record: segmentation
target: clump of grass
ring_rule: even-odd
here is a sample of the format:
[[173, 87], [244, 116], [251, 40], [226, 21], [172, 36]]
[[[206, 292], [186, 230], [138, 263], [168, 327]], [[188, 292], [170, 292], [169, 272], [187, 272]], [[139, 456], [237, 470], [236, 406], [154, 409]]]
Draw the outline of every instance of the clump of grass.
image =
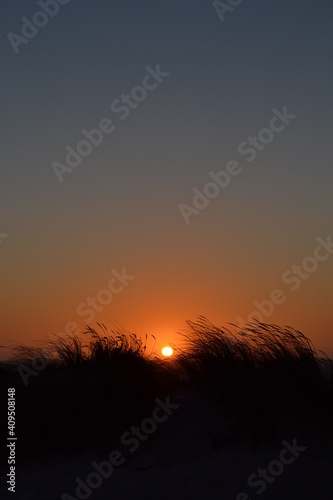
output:
[[185, 364], [191, 365], [196, 368], [201, 377], [205, 374], [209, 376], [213, 372], [218, 376], [218, 371], [230, 373], [234, 371], [251, 373], [255, 373], [269, 365], [276, 365], [280, 367], [282, 362], [285, 366], [290, 363], [294, 366], [318, 368], [317, 356], [309, 340], [300, 332], [290, 327], [282, 328], [276, 325], [270, 325], [258, 322], [246, 325], [242, 328], [231, 324], [232, 328], [216, 327], [203, 317], [199, 317], [198, 322], [188, 322], [190, 333], [182, 335], [184, 341], [179, 358]]
[[98, 325], [98, 330], [90, 327], [80, 336], [62, 337], [47, 343], [44, 347], [32, 348], [21, 346], [16, 350], [14, 366], [31, 368], [33, 360], [40, 360], [43, 367], [39, 372], [29, 377], [29, 384], [25, 387], [17, 372], [11, 374], [16, 376], [15, 384], [18, 388], [18, 405], [22, 413], [26, 408], [26, 414], [19, 427], [21, 448], [31, 449], [31, 439], [35, 433], [46, 438], [38, 439], [39, 452], [47, 452], [50, 448], [55, 451], [77, 450], [86, 447], [110, 443], [116, 441], [127, 426], [133, 425], [151, 411], [155, 397], [162, 397], [169, 392], [168, 381], [172, 379], [165, 367], [153, 354], [147, 352], [147, 338], [142, 339], [126, 331], [116, 332], [112, 331], [108, 332], [103, 325]]
[[246, 325], [242, 328], [232, 325], [228, 328], [215, 326], [200, 316], [197, 322], [189, 322], [190, 333], [183, 336], [183, 346], [178, 358], [180, 364], [190, 376], [192, 385], [205, 390], [213, 390], [220, 405], [224, 407], [235, 425], [245, 428], [251, 428], [254, 433], [266, 436], [279, 435], [286, 431], [283, 421], [302, 428], [308, 428], [325, 420], [332, 407], [332, 378], [326, 374], [330, 363], [319, 358], [309, 339], [300, 332], [290, 327], [282, 327], [257, 322]]
[[[177, 348], [175, 358], [166, 362], [147, 350], [147, 337], [142, 339], [126, 331], [109, 331], [102, 325], [87, 328], [80, 336], [61, 337], [38, 348], [21, 347], [16, 350], [13, 360], [0, 368], [0, 382], [3, 387], [17, 387], [18, 429], [22, 453], [46, 453], [60, 451], [75, 451], [93, 446], [111, 447], [125, 430], [150, 415], [156, 398], [172, 395], [174, 389], [182, 388], [181, 394], [196, 394], [196, 401], [204, 407], [207, 395], [211, 396], [217, 416], [223, 414], [229, 425], [227, 434], [241, 435], [244, 429], [258, 439], [269, 441], [273, 437], [283, 439], [303, 429], [332, 427], [333, 413], [333, 362], [326, 357], [319, 357], [309, 340], [300, 332], [291, 328], [252, 322], [243, 328], [231, 324], [228, 328], [215, 326], [200, 316], [196, 322], [188, 322], [189, 332], [182, 335], [182, 345]], [[40, 360], [42, 369], [29, 377], [29, 385], [25, 387], [16, 368], [24, 365], [29, 368], [34, 360]]]
[[101, 324], [97, 324], [100, 331], [89, 326], [82, 332], [81, 336], [74, 334], [68, 337], [59, 336], [40, 347], [31, 347], [22, 345], [15, 349], [14, 354], [15, 361], [28, 362], [37, 359], [43, 359], [49, 365], [67, 367], [77, 365], [81, 365], [90, 362], [99, 362], [123, 355], [139, 358], [146, 356], [147, 337], [143, 340], [135, 335], [125, 331], [107, 331], [106, 327]]

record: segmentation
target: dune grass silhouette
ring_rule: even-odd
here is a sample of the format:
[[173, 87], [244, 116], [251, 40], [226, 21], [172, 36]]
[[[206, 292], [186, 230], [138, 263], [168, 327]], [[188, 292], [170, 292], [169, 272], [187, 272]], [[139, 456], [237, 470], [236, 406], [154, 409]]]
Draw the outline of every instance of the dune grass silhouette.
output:
[[[102, 324], [95, 329], [90, 327], [79, 337], [60, 338], [40, 348], [21, 346], [16, 350], [11, 360], [0, 367], [0, 384], [3, 391], [10, 387], [16, 387], [17, 407], [17, 429], [22, 459], [36, 455], [55, 453], [73, 453], [93, 447], [107, 447], [115, 444], [124, 430], [149, 414], [157, 397], [162, 398], [177, 392], [183, 394], [183, 406], [186, 413], [187, 395], [195, 394], [197, 403], [205, 411], [206, 397], [211, 399], [210, 412], [216, 412], [217, 425], [211, 430], [213, 447], [236, 445], [249, 438], [253, 445], [285, 438], [292, 434], [324, 432], [331, 436], [333, 419], [333, 360], [318, 355], [309, 340], [301, 333], [289, 327], [282, 327], [255, 322], [242, 328], [232, 325], [228, 328], [215, 326], [200, 316], [196, 322], [188, 322], [189, 331], [181, 336], [181, 342], [175, 349], [175, 357], [166, 362], [155, 354], [147, 352], [147, 341], [127, 332], [108, 331]], [[28, 366], [36, 359], [43, 359], [44, 367], [39, 373], [29, 377], [28, 385], [24, 384], [18, 367]]]

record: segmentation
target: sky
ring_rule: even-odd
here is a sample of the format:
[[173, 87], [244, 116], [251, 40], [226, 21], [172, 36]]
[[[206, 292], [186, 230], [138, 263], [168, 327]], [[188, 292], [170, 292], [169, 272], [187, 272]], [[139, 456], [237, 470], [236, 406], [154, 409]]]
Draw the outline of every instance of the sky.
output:
[[19, 0], [0, 4], [2, 144], [0, 234], [1, 301], [0, 342], [7, 347], [44, 341], [58, 333], [70, 335], [98, 322], [113, 328], [121, 327], [141, 335], [156, 335], [156, 349], [169, 342], [179, 342], [175, 332], [185, 330], [187, 321], [202, 315], [217, 325], [240, 324], [253, 319], [294, 327], [310, 337], [316, 348], [333, 355], [332, 281], [333, 276], [332, 221], [333, 208], [331, 151], [332, 123], [332, 4], [329, 0], [293, 2], [283, 0], [230, 2], [186, 0], [154, 1], [28, 1]]

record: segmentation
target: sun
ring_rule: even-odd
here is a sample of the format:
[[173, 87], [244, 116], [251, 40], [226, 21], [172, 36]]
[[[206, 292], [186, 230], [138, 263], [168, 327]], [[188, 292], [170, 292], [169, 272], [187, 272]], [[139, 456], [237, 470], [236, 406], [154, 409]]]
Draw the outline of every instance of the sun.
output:
[[162, 348], [162, 352], [161, 350], [163, 356], [169, 357], [173, 355], [173, 350], [170, 346], [166, 346]]

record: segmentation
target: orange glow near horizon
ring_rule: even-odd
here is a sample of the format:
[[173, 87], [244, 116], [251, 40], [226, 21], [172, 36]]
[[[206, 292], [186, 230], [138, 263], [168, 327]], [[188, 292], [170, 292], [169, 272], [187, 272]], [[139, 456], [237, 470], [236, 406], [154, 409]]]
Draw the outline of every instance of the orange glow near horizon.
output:
[[[333, 351], [330, 279], [333, 268], [333, 256], [318, 264], [318, 269], [306, 279], [297, 281], [298, 288], [294, 292], [295, 278], [290, 282], [290, 273], [293, 264], [297, 265], [313, 253], [317, 243], [314, 237], [306, 237], [306, 245], [298, 242], [289, 235], [291, 242], [286, 248], [277, 240], [262, 243], [262, 251], [258, 252], [258, 243], [252, 241], [256, 237], [260, 242], [260, 230], [257, 234], [252, 227], [245, 252], [241, 242], [225, 228], [225, 240], [209, 226], [205, 226], [206, 238], [215, 244], [209, 247], [209, 258], [204, 244], [196, 244], [191, 234], [183, 238], [182, 233], [173, 235], [177, 245], [173, 246], [161, 236], [162, 241], [146, 238], [151, 248], [149, 258], [142, 252], [126, 258], [125, 276], [135, 277], [126, 281], [112, 282], [112, 271], [123, 272], [123, 260], [116, 260], [117, 252], [112, 259], [112, 265], [107, 265], [112, 244], [106, 245], [99, 241], [87, 242], [88, 252], [74, 254], [71, 245], [48, 248], [46, 239], [39, 247], [34, 243], [27, 254], [18, 246], [11, 255], [9, 246], [3, 246], [1, 258], [15, 263], [3, 267], [2, 278], [6, 292], [2, 297], [3, 314], [1, 318], [0, 343], [10, 349], [18, 344], [36, 345], [47, 342], [50, 334], [68, 336], [84, 331], [87, 325], [99, 329], [97, 324], [103, 324], [111, 331], [129, 331], [144, 339], [148, 334], [148, 350], [160, 353], [163, 347], [181, 342], [178, 332], [192, 335], [186, 320], [195, 321], [198, 316], [204, 316], [216, 326], [244, 323], [259, 311], [265, 322], [292, 326], [311, 339], [316, 349], [324, 351], [331, 358]], [[59, 265], [50, 266], [49, 252], [56, 254]], [[192, 243], [191, 254], [187, 253], [185, 242]], [[114, 285], [118, 293], [108, 290], [110, 280], [112, 289]], [[0, 358], [8, 355], [1, 348]], [[288, 281], [282, 278], [288, 271]], [[223, 259], [220, 253], [223, 246]]]

